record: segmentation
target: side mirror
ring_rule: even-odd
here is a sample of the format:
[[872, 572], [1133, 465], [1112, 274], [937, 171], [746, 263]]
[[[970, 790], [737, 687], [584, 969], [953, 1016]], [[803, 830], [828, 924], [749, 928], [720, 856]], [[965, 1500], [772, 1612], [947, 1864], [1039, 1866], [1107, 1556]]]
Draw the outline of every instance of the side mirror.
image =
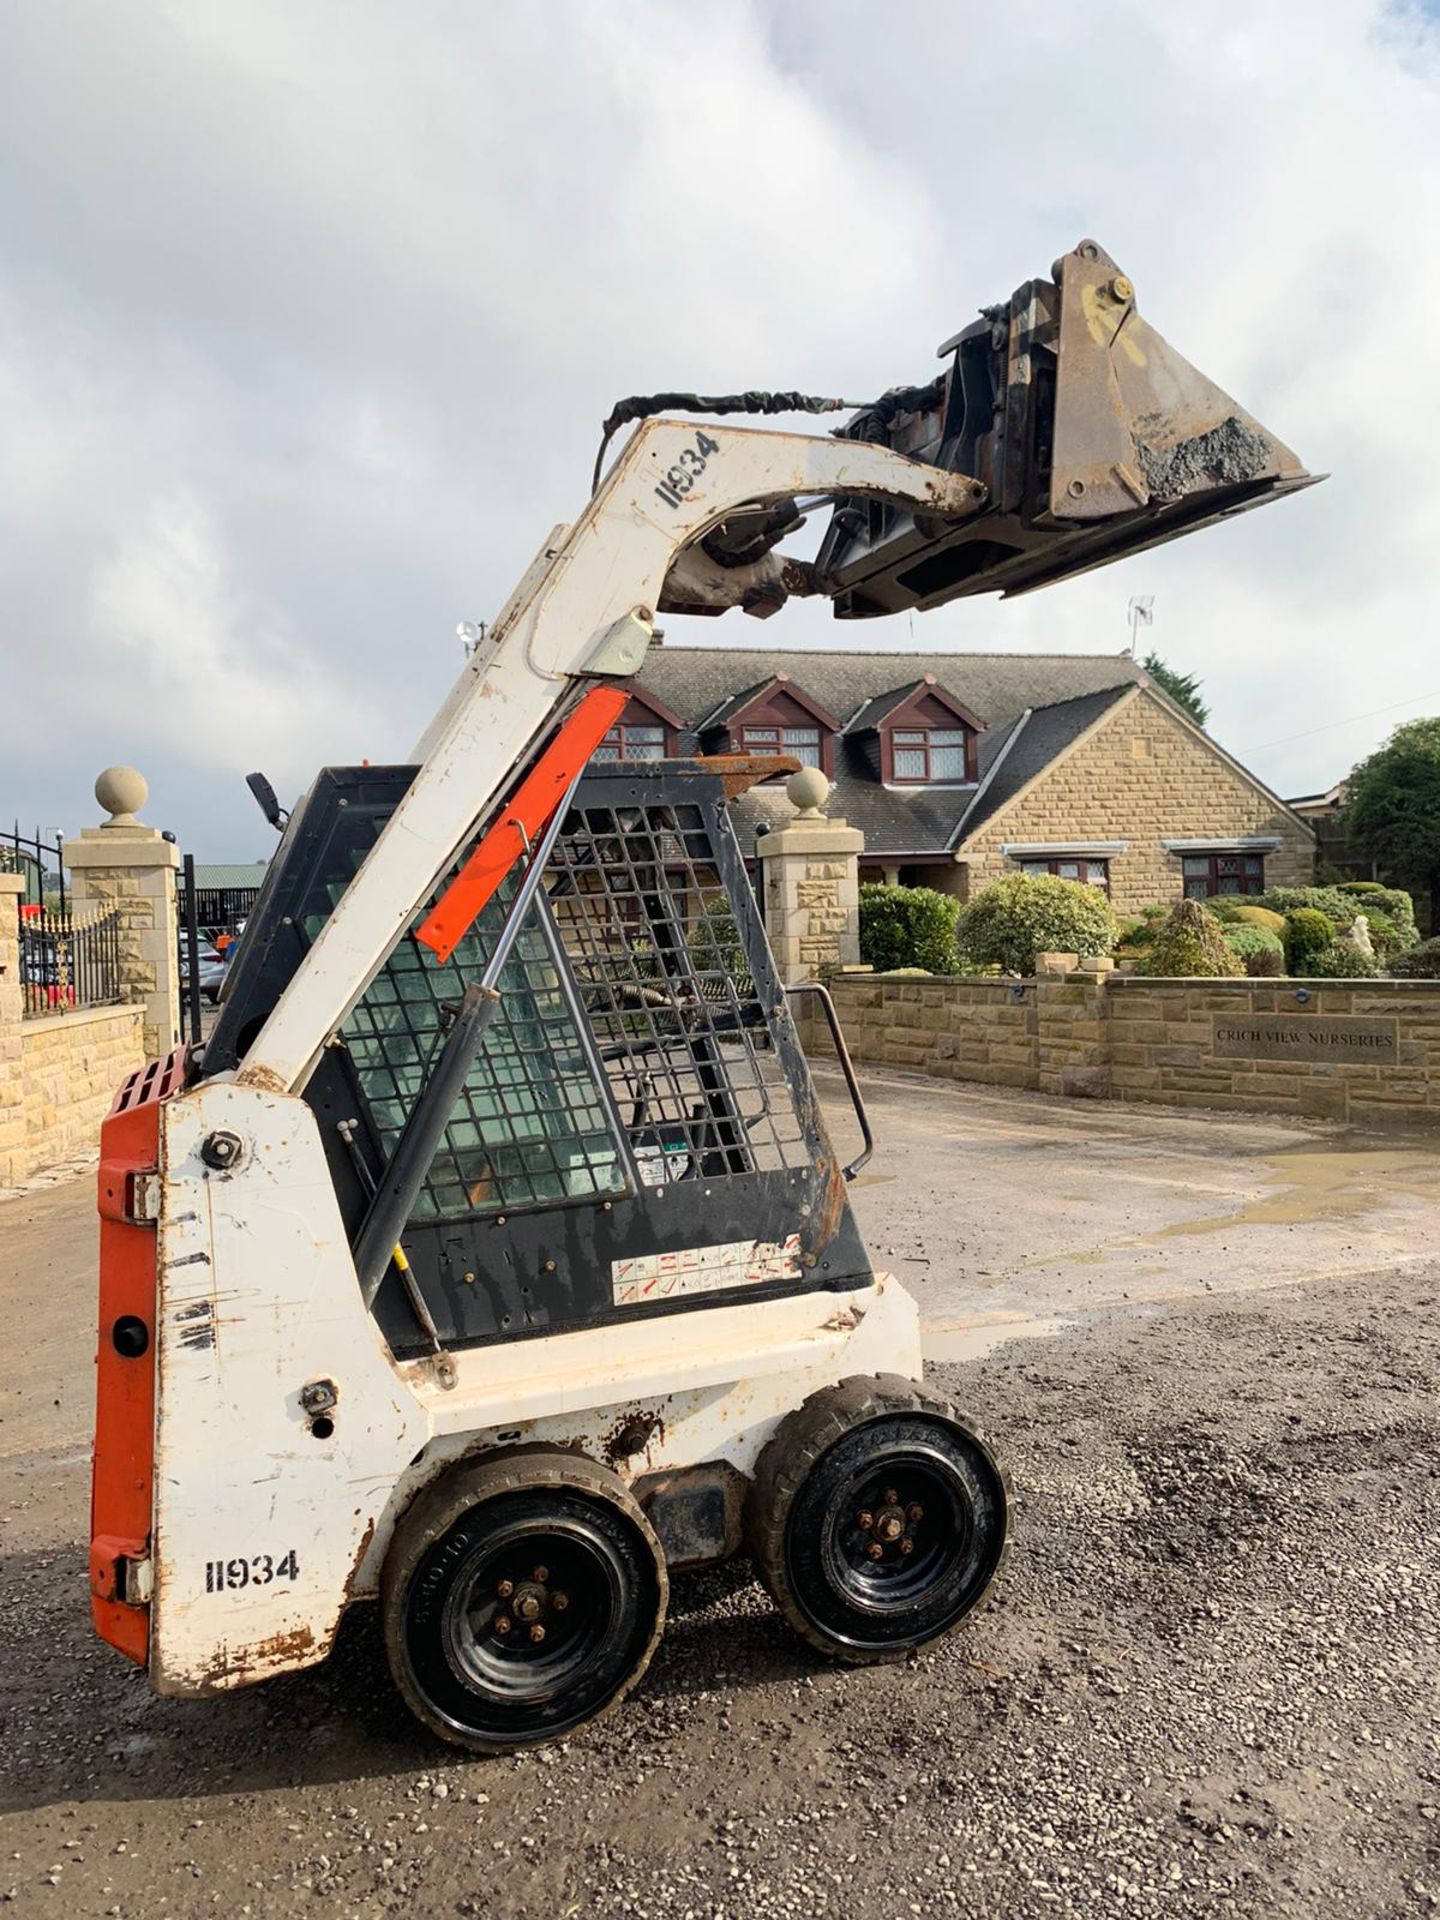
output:
[[252, 772], [245, 777], [247, 786], [260, 807], [268, 823], [278, 831], [283, 831], [289, 817], [288, 813], [280, 807], [273, 785], [262, 772]]

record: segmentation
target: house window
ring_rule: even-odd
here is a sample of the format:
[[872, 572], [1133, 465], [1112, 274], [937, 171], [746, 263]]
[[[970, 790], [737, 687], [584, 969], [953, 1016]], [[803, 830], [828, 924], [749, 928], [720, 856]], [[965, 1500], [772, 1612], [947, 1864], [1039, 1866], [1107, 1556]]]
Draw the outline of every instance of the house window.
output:
[[604, 737], [592, 756], [595, 762], [608, 762], [664, 759], [665, 755], [665, 728], [661, 725], [616, 724]]
[[1182, 856], [1184, 896], [1189, 899], [1204, 899], [1225, 895], [1258, 895], [1264, 891], [1264, 858], [1262, 854], [1237, 852], [1209, 854], [1186, 854]]
[[892, 778], [896, 783], [934, 784], [946, 782], [964, 782], [967, 778], [967, 734], [963, 728], [896, 728], [892, 734]]
[[1049, 875], [1094, 886], [1108, 894], [1110, 890], [1109, 864], [1107, 859], [1062, 856], [1051, 858], [1028, 858], [1020, 861], [1021, 872], [1029, 876]]
[[741, 750], [747, 753], [770, 756], [784, 754], [794, 757], [803, 766], [818, 768], [822, 766], [821, 735], [819, 727], [746, 726], [741, 727]]

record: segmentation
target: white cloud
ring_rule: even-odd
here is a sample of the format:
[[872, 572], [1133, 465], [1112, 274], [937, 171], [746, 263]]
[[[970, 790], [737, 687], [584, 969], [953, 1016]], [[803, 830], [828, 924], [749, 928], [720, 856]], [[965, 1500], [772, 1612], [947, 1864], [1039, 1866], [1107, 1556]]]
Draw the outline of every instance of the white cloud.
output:
[[[292, 789], [321, 761], [405, 751], [457, 664], [454, 621], [494, 611], [545, 530], [581, 503], [600, 419], [615, 396], [646, 387], [777, 385], [863, 391], [926, 375], [934, 342], [1091, 231], [1120, 259], [1161, 331], [1332, 481], [1292, 503], [1030, 600], [970, 603], [915, 623], [921, 644], [1119, 649], [1129, 594], [1155, 592], [1160, 650], [1205, 678], [1221, 736], [1240, 750], [1440, 686], [1431, 631], [1440, 365], [1427, 347], [1440, 267], [1427, 233], [1440, 184], [1435, 18], [1356, 0], [1182, 9], [1124, 0], [1021, 0], [1004, 10], [943, 0], [791, 0], [701, 8], [575, 0], [563, 8], [325, 0], [141, 0], [117, 10], [73, 0], [16, 0], [0, 80], [0, 582], [7, 710], [25, 715], [0, 803], [73, 829], [88, 817], [89, 778], [106, 760], [136, 759], [151, 777], [154, 813], [210, 857], [254, 852], [257, 824], [234, 773], [259, 763]], [[1290, 791], [1326, 783], [1391, 724], [1383, 717], [1259, 754], [1256, 770]], [[809, 641], [910, 644], [907, 624], [848, 630], [805, 608], [786, 624]], [[780, 631], [731, 618], [694, 636], [773, 643]]]

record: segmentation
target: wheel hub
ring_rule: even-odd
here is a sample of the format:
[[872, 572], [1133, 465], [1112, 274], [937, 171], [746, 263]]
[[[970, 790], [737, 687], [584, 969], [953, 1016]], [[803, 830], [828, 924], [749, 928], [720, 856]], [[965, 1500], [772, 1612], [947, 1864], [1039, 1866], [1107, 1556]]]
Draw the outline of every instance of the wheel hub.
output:
[[924, 1518], [924, 1507], [915, 1500], [903, 1500], [899, 1489], [886, 1487], [882, 1493], [882, 1503], [877, 1509], [863, 1508], [855, 1515], [855, 1527], [864, 1538], [862, 1545], [866, 1558], [873, 1563], [883, 1562], [891, 1551], [900, 1557], [909, 1557], [915, 1550], [917, 1542], [916, 1530]]

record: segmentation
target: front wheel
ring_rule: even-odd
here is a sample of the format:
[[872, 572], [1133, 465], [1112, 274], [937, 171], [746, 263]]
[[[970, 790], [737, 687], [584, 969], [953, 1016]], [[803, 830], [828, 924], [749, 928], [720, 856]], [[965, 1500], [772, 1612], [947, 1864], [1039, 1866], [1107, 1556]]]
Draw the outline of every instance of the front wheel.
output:
[[853, 1664], [896, 1658], [950, 1630], [978, 1605], [999, 1569], [1007, 1541], [1009, 1504], [1005, 1478], [979, 1431], [961, 1420], [948, 1403], [916, 1382], [884, 1376], [851, 1378], [814, 1395], [783, 1421], [758, 1461], [747, 1513], [747, 1535], [758, 1574], [779, 1609], [802, 1638], [831, 1657]]
[[481, 1752], [506, 1751], [563, 1735], [617, 1703], [642, 1677], [661, 1635], [669, 1590], [663, 1552], [644, 1514], [618, 1476], [582, 1456], [541, 1451], [501, 1455], [452, 1469], [403, 1516], [386, 1560], [382, 1594], [387, 1650], [395, 1681], [411, 1710], [432, 1730], [453, 1743]]

